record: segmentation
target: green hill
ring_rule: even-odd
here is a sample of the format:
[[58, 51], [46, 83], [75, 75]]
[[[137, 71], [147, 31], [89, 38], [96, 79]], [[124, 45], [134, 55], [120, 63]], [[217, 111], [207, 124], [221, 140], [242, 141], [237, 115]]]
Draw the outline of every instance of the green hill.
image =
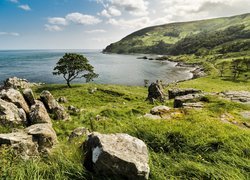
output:
[[250, 50], [250, 13], [246, 14], [230, 17], [220, 18], [196, 21], [174, 23], [150, 27], [142, 29], [127, 36], [121, 40], [106, 47], [102, 52], [109, 53], [145, 53], [176, 55], [187, 54], [216, 53], [221, 53], [245, 51]]

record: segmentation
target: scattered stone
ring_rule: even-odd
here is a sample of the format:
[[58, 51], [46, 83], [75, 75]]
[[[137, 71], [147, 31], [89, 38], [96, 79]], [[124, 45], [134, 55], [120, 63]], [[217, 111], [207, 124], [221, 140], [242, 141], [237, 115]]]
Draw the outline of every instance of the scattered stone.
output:
[[193, 103], [201, 101], [203, 101], [204, 98], [205, 100], [205, 96], [202, 94], [190, 94], [182, 96], [177, 96], [174, 101], [174, 108], [179, 108], [183, 107], [183, 104], [186, 103]]
[[33, 137], [24, 132], [13, 132], [15, 133], [4, 134], [0, 134], [0, 146], [5, 145], [6, 145], [10, 146], [16, 150], [16, 154], [17, 153], [23, 157], [24, 159], [28, 159], [29, 156], [34, 156], [38, 155], [37, 147], [38, 147], [37, 143], [33, 142]]
[[198, 109], [202, 109], [204, 106], [205, 105], [201, 102], [197, 102], [195, 103], [183, 103], [183, 107], [185, 108]]
[[143, 56], [141, 57], [136, 58], [139, 59], [145, 59], [145, 60], [149, 58], [147, 56]]
[[1, 91], [1, 98], [6, 101], [13, 103], [18, 107], [23, 109], [26, 113], [29, 113], [29, 107], [26, 102], [24, 98], [21, 93], [17, 90], [10, 88], [12, 89], [9, 89], [5, 90], [5, 89]]
[[189, 88], [187, 89], [169, 89], [168, 91], [169, 99], [173, 99], [178, 96], [182, 96], [186, 95], [191, 94], [201, 93], [201, 90], [193, 89], [194, 88]]
[[4, 101], [5, 100], [0, 99], [0, 123], [5, 126], [10, 126], [12, 127], [16, 125], [25, 125], [27, 124], [27, 120], [26, 115], [23, 109], [19, 109], [17, 106], [12, 103]]
[[149, 169], [148, 160], [149, 160], [147, 147], [144, 142], [138, 139], [127, 134], [112, 134], [108, 135], [102, 134], [96, 132], [89, 135], [88, 140], [84, 143], [87, 152], [85, 158], [84, 164], [87, 169], [101, 175], [118, 179], [136, 179], [140, 180], [148, 179], [149, 173]]
[[244, 111], [246, 112], [242, 112], [240, 113], [243, 118], [248, 119], [250, 120], [250, 111]]
[[148, 96], [146, 100], [148, 100], [152, 103], [155, 102], [153, 101], [157, 99], [160, 100], [162, 103], [164, 100], [164, 94], [162, 88], [158, 85], [160, 84], [155, 83], [151, 83], [151, 84], [148, 88]]
[[33, 141], [37, 142], [38, 146], [38, 151], [44, 153], [42, 152], [49, 153], [51, 148], [58, 143], [57, 138], [57, 136], [51, 124], [45, 123], [43, 124], [37, 124], [30, 126], [27, 129], [26, 127], [26, 131], [28, 134], [33, 136]]
[[24, 97], [29, 106], [31, 106], [35, 104], [36, 102], [35, 103], [35, 98], [33, 92], [30, 88], [26, 88], [25, 90], [24, 88], [23, 95]]
[[60, 103], [67, 103], [68, 101], [66, 97], [60, 97], [60, 99], [59, 97], [57, 101]]
[[157, 120], [162, 119], [162, 117], [158, 115], [155, 115], [149, 114], [148, 113], [143, 116], [143, 117], [148, 119]]
[[150, 113], [153, 115], [162, 115], [169, 112], [171, 109], [170, 107], [164, 106], [159, 106], [152, 108], [150, 111]]
[[221, 93], [222, 97], [226, 98], [232, 101], [237, 102], [246, 103], [250, 103], [250, 92], [248, 91], [225, 91], [227, 92], [223, 92]]
[[30, 123], [32, 124], [45, 123], [50, 123], [50, 124], [52, 123], [48, 113], [44, 105], [41, 101], [36, 101], [36, 103], [35, 104], [31, 106], [30, 114], [29, 115], [30, 119]]
[[97, 90], [96, 86], [95, 88], [89, 88], [88, 91], [90, 94], [94, 94]]
[[67, 120], [69, 119], [69, 115], [68, 114], [64, 108], [63, 106], [59, 105], [59, 104], [55, 99], [52, 94], [48, 91], [43, 91], [40, 96], [41, 99], [45, 106], [48, 110], [49, 112], [54, 114], [54, 119], [59, 120]]
[[68, 105], [68, 110], [73, 112], [74, 113], [79, 113], [80, 111], [81, 110], [77, 108], [72, 105], [70, 105], [69, 107]]
[[75, 138], [88, 135], [89, 134], [89, 130], [87, 128], [83, 127], [79, 127], [75, 129], [74, 129], [70, 135], [69, 137], [69, 141], [71, 141]]

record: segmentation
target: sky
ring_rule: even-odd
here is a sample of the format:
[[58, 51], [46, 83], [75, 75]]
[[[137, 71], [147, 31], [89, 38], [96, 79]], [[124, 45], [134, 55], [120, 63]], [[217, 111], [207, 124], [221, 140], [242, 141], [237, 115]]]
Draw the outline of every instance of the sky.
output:
[[131, 33], [137, 30], [150, 26], [164, 24], [174, 22], [179, 22], [204, 19], [250, 13], [250, 0], [0, 0], [0, 49], [6, 50], [7, 49], [102, 49], [111, 43], [119, 40]]

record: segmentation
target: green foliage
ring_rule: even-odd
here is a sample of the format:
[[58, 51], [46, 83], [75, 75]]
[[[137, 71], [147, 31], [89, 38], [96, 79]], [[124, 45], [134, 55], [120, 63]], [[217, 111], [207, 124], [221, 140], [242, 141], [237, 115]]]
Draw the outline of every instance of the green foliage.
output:
[[60, 75], [62, 74], [64, 79], [66, 80], [68, 87], [71, 87], [70, 82], [75, 79], [84, 77], [86, 80], [86, 82], [88, 82], [92, 80], [94, 78], [98, 77], [98, 74], [94, 73], [94, 67], [88, 63], [88, 60], [82, 55], [74, 53], [67, 53], [58, 61], [53, 73], [55, 75]]

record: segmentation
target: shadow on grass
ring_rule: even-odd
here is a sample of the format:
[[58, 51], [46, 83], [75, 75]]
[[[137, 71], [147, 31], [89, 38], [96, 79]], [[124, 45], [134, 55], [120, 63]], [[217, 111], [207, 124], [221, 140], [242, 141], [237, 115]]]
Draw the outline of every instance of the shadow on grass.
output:
[[232, 77], [228, 76], [223, 76], [225, 77], [221, 77], [221, 80], [229, 82], [240, 83], [245, 82], [249, 82], [249, 79], [233, 79]]

